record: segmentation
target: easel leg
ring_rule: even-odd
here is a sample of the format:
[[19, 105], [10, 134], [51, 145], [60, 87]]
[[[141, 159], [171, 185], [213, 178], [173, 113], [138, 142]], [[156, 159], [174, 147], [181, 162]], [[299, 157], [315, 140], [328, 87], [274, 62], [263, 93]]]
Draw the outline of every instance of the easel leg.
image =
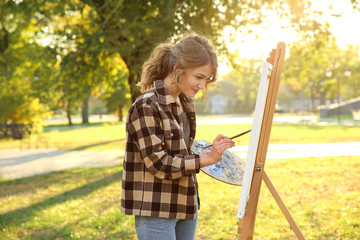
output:
[[271, 181], [264, 169], [262, 176], [263, 179], [266, 185], [274, 198], [291, 227], [295, 234], [297, 238], [301, 240], [305, 240], [305, 238], [300, 229], [293, 218], [291, 214], [282, 200], [279, 194], [274, 186]]

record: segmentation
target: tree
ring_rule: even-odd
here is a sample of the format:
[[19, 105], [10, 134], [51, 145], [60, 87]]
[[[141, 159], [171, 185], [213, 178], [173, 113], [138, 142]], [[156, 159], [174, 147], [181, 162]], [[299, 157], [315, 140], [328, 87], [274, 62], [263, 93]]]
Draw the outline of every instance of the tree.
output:
[[324, 104], [327, 90], [325, 72], [330, 63], [328, 53], [336, 48], [336, 42], [334, 37], [329, 30], [330, 26], [323, 18], [324, 13], [320, 11], [310, 11], [311, 2], [307, 0], [296, 1], [292, 0], [279, 1], [285, 3], [289, 6], [289, 12], [285, 12], [283, 16], [291, 20], [292, 26], [298, 34], [299, 41], [293, 43], [288, 46], [289, 57], [285, 60], [283, 74], [286, 86], [279, 87], [282, 89], [289, 89], [291, 84], [293, 92], [297, 95], [303, 95], [311, 98], [313, 112], [316, 108], [315, 100], [319, 98]]
[[358, 0], [350, 0], [350, 2], [351, 2], [354, 9], [360, 10], [360, 1]]
[[[99, 25], [98, 25], [96, 12], [87, 5], [77, 1], [71, 9], [70, 14], [59, 17], [56, 22], [51, 23], [53, 31], [49, 32], [57, 45], [57, 50], [60, 56], [60, 70], [57, 75], [57, 88], [60, 94], [59, 107], [65, 107], [69, 124], [72, 125], [71, 116], [81, 105], [82, 119], [82, 123], [88, 123], [88, 104], [90, 96], [102, 91], [102, 88], [109, 85], [117, 79], [123, 69], [117, 66], [119, 58], [117, 52], [109, 51], [103, 43], [104, 39]], [[123, 82], [126, 79], [121, 78]]]
[[284, 80], [292, 85], [294, 90], [298, 94], [300, 94], [311, 97], [313, 111], [317, 111], [316, 110], [315, 98], [319, 98], [319, 94], [322, 87], [325, 83], [324, 81], [326, 80], [325, 73], [326, 69], [329, 64], [329, 60], [326, 54], [327, 47], [318, 48], [312, 41], [307, 44], [302, 44], [294, 45], [289, 51], [289, 56], [286, 60], [284, 66]]
[[359, 75], [359, 67], [360, 60], [358, 52], [359, 47], [353, 46], [348, 46], [348, 48], [344, 50], [339, 48], [340, 47], [335, 47], [327, 52], [327, 58], [329, 59], [329, 63], [326, 69], [327, 81], [325, 87], [327, 87], [327, 91], [326, 98], [334, 102], [338, 102], [346, 99], [358, 97], [360, 94], [360, 82], [358, 77]]
[[136, 84], [139, 79], [142, 65], [156, 44], [171, 39], [175, 41], [182, 33], [190, 30], [202, 33], [210, 37], [221, 52], [226, 52], [225, 42], [221, 41], [222, 31], [225, 26], [231, 25], [236, 29], [251, 23], [256, 23], [260, 21], [259, 12], [262, 3], [267, 1], [217, 1], [213, 0], [209, 1], [195, 1], [191, 0], [181, 1], [172, 0], [168, 1], [164, 0], [150, 0], [145, 2], [138, 0], [126, 1], [108, 0], [109, 1], [82, 0], [96, 11], [99, 23], [103, 32], [104, 42], [110, 49], [119, 52], [129, 71], [128, 84], [130, 88], [132, 102], [140, 94]]
[[130, 103], [131, 103], [131, 97], [129, 87], [127, 84], [128, 72], [125, 64], [118, 54], [115, 54], [107, 63], [106, 67], [104, 66], [105, 71], [112, 73], [104, 84], [103, 89], [104, 89], [104, 93], [102, 97], [106, 102], [106, 105], [108, 112], [117, 112], [119, 121], [123, 121], [123, 115], [124, 107]]
[[359, 77], [359, 57], [357, 48], [350, 45], [346, 51], [337, 46], [336, 41], [332, 38], [329, 39], [323, 40], [321, 46], [317, 46], [314, 42], [308, 42], [301, 45], [295, 45], [290, 49], [289, 56], [285, 61], [284, 70], [284, 78], [286, 83], [292, 86], [291, 90], [295, 92], [297, 95], [302, 94], [311, 97], [314, 112], [317, 108], [314, 100], [319, 98], [321, 106], [325, 104], [327, 99], [333, 102], [337, 102], [343, 99], [347, 99], [359, 96], [359, 88], [360, 84]]
[[106, 104], [106, 106], [109, 112], [117, 112], [118, 114], [118, 119], [119, 121], [123, 121], [123, 110], [125, 105], [130, 102], [131, 95], [129, 93], [129, 89], [125, 86], [122, 84], [125, 82], [120, 81], [116, 83], [120, 84], [115, 86], [113, 92], [110, 94], [105, 96]]
[[360, 46], [355, 46], [349, 45], [346, 50], [343, 51], [342, 66], [340, 70], [342, 75], [343, 83], [345, 85], [344, 90], [343, 97], [346, 99], [355, 98], [360, 96]]
[[[0, 102], [2, 103], [0, 107], [0, 121], [5, 122], [13, 122], [32, 123], [36, 125], [42, 121], [49, 111], [47, 106], [50, 94], [43, 94], [46, 90], [41, 93], [37, 91], [46, 85], [47, 78], [51, 75], [52, 67], [55, 62], [54, 53], [50, 48], [38, 46], [36, 33], [39, 29], [37, 22], [37, 16], [33, 14], [32, 10], [35, 4], [31, 5], [26, 3], [18, 3], [8, 0], [0, 3]], [[47, 90], [51, 91], [49, 85]]]
[[237, 107], [237, 112], [246, 113], [250, 113], [254, 110], [256, 101], [257, 94], [261, 72], [261, 61], [254, 59], [240, 59], [236, 64], [235, 70], [234, 70], [224, 77], [224, 81], [234, 82], [238, 87], [238, 89], [236, 93], [236, 97], [240, 103]]

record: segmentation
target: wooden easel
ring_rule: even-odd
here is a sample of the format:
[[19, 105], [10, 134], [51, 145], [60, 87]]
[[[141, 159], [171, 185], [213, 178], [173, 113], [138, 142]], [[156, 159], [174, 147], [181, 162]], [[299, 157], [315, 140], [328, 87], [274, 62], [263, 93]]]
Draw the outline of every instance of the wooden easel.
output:
[[251, 185], [247, 203], [246, 212], [244, 216], [239, 219], [238, 232], [241, 236], [240, 240], [248, 240], [253, 239], [255, 220], [257, 207], [261, 186], [261, 180], [263, 180], [270, 191], [290, 225], [298, 239], [305, 239], [301, 231], [292, 217], [291, 214], [282, 200], [276, 189], [272, 183], [264, 168], [271, 130], [279, 86], [285, 53], [285, 44], [281, 42], [277, 44], [277, 49], [273, 49], [267, 61], [268, 63], [272, 64], [272, 68], [263, 115], [261, 126], [259, 139], [256, 153], [254, 169], [253, 169]]

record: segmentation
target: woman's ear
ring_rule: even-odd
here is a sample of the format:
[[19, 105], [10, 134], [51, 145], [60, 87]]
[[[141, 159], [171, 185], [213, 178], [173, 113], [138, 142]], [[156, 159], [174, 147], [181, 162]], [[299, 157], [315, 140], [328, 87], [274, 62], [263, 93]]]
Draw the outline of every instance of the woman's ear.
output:
[[175, 63], [173, 69], [174, 73], [176, 71], [179, 66], [179, 63]]

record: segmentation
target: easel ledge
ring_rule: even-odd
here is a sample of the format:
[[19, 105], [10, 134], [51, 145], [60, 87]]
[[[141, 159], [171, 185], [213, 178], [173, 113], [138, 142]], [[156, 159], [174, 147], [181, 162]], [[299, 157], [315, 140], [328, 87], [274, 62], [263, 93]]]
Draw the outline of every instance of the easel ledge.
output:
[[275, 109], [281, 75], [285, 53], [285, 43], [279, 42], [276, 49], [273, 49], [267, 61], [273, 65], [272, 73], [271, 73], [262, 122], [259, 139], [252, 179], [249, 198], [245, 215], [239, 220], [238, 233], [241, 234], [241, 240], [248, 240], [253, 239], [254, 229], [256, 216], [256, 212], [261, 186], [261, 181], [264, 180], [264, 181], [280, 208], [290, 225], [298, 239], [305, 239], [302, 233], [271, 181], [264, 169], [265, 165], [266, 156]]

